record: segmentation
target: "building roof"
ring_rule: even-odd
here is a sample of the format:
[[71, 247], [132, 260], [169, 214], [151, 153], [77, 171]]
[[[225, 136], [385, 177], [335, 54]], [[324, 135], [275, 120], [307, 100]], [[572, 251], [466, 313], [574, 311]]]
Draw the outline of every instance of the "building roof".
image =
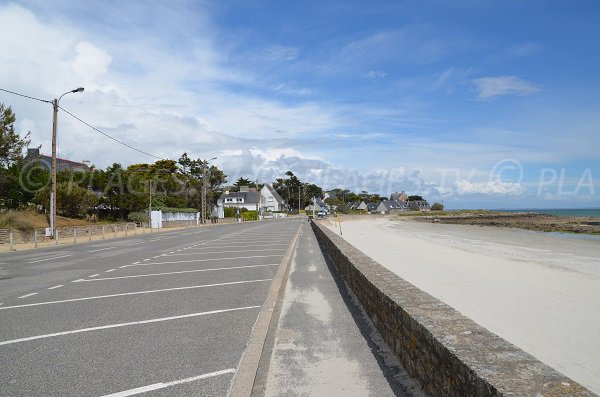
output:
[[249, 191], [247, 192], [227, 192], [222, 194], [220, 198], [222, 199], [229, 198], [243, 198], [244, 200], [244, 204], [257, 204], [258, 202], [258, 193], [255, 191]]
[[380, 204], [381, 203], [367, 203], [367, 210], [370, 211], [375, 211]]
[[264, 185], [271, 193], [277, 202], [281, 204], [285, 204], [284, 200], [283, 199], [274, 188], [270, 183], [265, 183], [265, 185]]
[[395, 200], [385, 200], [380, 203], [385, 206], [387, 210], [397, 209], [401, 209], [405, 207], [399, 202]]

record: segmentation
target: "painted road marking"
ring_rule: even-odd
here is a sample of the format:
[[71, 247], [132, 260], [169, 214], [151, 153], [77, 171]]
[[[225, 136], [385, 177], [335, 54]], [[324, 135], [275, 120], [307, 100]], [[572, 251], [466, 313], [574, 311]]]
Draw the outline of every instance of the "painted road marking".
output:
[[67, 255], [66, 255], [54, 257], [42, 259], [28, 262], [29, 263], [35, 263], [49, 260], [58, 259], [71, 256], [73, 255], [69, 254]]
[[251, 268], [266, 267], [273, 266], [277, 266], [280, 264], [262, 264], [258, 265], [236, 266], [230, 267], [226, 267], [205, 269], [189, 270], [183, 271], [169, 272], [148, 274], [134, 275], [111, 277], [91, 279], [80, 279], [72, 281], [73, 283], [99, 281], [112, 280], [144, 277], [157, 276], [177, 274], [181, 274], [199, 272], [219, 271], [224, 270], [230, 270]]
[[91, 253], [93, 252], [96, 252], [110, 249], [117, 248], [115, 247], [107, 247], [105, 248], [101, 248], [93, 250], [87, 251]]
[[98, 274], [94, 274], [87, 277], [91, 278], [96, 277], [100, 275]]
[[114, 269], [110, 269], [105, 272], [107, 273], [112, 272], [116, 270], [117, 269], [112, 268]]
[[38, 294], [36, 293], [32, 293], [28, 294], [18, 297], [18, 299], [22, 299], [36, 295]]
[[[254, 248], [258, 246], [256, 245], [242, 245], [227, 243], [229, 244], [223, 245], [213, 245], [195, 248], [191, 248], [191, 249], [198, 250], [208, 249], [221, 248]], [[273, 244], [257, 245], [261, 247], [280, 246], [289, 246], [289, 243], [282, 243], [278, 244]]]
[[269, 249], [264, 249], [246, 250], [232, 251], [228, 250], [224, 252], [225, 251], [215, 251], [201, 252], [178, 254], [171, 254], [167, 256], [187, 256], [191, 255], [212, 254], [234, 253], [250, 252], [254, 252], [275, 251], [285, 251], [288, 249], [286, 248], [271, 248]]
[[210, 261], [221, 261], [239, 259], [245, 259], [264, 258], [277, 257], [281, 257], [284, 255], [260, 255], [258, 256], [232, 257], [224, 258], [215, 258], [192, 260], [177, 261], [161, 262], [157, 262], [137, 264], [127, 265], [120, 266], [120, 268], [132, 267], [137, 266], [145, 266], [167, 264], [190, 263]]
[[225, 309], [202, 312], [183, 315], [160, 318], [123, 323], [119, 323], [95, 327], [79, 329], [35, 336], [10, 340], [0, 342], [0, 346], [24, 342], [34, 340], [60, 336], [93, 331], [116, 328], [145, 324], [168, 321], [208, 315], [236, 311], [246, 310], [258, 308], [262, 306], [249, 306], [247, 307], [242, 307], [230, 309]]
[[103, 396], [104, 397], [125, 397], [135, 395], [165, 388], [181, 384], [214, 377], [227, 374], [231, 374], [235, 373], [235, 369], [231, 368], [229, 369], [223, 370], [192, 377], [165, 383], [158, 383], [146, 386], [128, 390]]
[[49, 287], [48, 290], [51, 290], [59, 288], [65, 286], [63, 285], [55, 285], [57, 286]]
[[151, 290], [123, 293], [99, 296], [88, 297], [54, 301], [43, 302], [10, 306], [0, 307], [0, 310], [28, 307], [72, 302], [107, 298], [125, 296], [145, 294], [160, 292], [165, 292], [183, 290], [204, 288], [251, 283], [271, 281], [273, 279], [260, 279], [256, 280], [240, 281], [221, 283], [201, 285], [182, 287], [178, 287], [165, 289]]

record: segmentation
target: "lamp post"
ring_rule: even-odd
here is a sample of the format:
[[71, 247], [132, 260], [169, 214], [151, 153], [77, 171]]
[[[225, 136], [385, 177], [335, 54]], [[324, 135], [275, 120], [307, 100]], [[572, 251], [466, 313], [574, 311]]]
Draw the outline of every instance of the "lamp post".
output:
[[57, 116], [60, 100], [65, 95], [71, 93], [84, 92], [84, 87], [80, 87], [64, 93], [57, 99], [55, 99], [51, 102], [53, 106], [53, 119], [52, 142], [52, 154], [51, 177], [52, 189], [50, 195], [50, 227], [52, 237], [56, 236], [56, 206], [57, 184], [57, 160], [56, 156], [57, 136]]
[[201, 214], [201, 222], [202, 224], [206, 223], [207, 201], [208, 180], [207, 176], [207, 172], [208, 166], [210, 161], [218, 159], [214, 156], [212, 159], [206, 160], [203, 169], [202, 193]]

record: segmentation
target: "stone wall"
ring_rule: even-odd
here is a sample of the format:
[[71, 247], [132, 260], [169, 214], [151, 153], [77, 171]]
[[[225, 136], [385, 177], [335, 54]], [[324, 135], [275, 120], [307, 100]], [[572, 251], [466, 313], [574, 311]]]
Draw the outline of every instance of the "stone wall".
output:
[[467, 318], [452, 308], [399, 277], [355, 248], [317, 221], [313, 221], [312, 225], [317, 237], [342, 277], [357, 297], [382, 336], [409, 374], [416, 379], [427, 394], [437, 397], [510, 396], [550, 397], [595, 396], [592, 392]]

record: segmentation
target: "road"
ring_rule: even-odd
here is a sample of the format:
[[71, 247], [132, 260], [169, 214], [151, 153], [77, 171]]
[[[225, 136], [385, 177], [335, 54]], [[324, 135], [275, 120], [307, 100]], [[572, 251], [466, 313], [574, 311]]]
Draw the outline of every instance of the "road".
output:
[[62, 395], [89, 396], [167, 395], [171, 396], [186, 395], [221, 396], [226, 394], [274, 275], [298, 231], [299, 220], [279, 220], [259, 223], [246, 223], [176, 231], [0, 255], [0, 396]]

